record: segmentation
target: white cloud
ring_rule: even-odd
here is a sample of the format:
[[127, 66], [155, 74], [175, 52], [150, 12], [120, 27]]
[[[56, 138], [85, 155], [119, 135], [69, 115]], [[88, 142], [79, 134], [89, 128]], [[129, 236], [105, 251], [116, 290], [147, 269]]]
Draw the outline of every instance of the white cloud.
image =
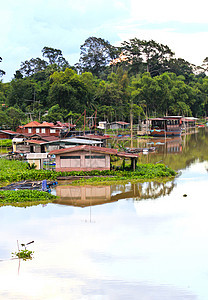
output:
[[193, 1], [183, 0], [184, 1], [178, 0], [173, 1], [175, 2], [164, 0], [160, 0], [156, 1], [152, 0], [146, 1], [131, 0], [131, 8], [132, 18], [136, 19], [145, 20], [149, 22], [159, 22], [174, 21], [195, 23], [196, 22], [203, 23], [207, 23], [207, 9], [208, 5], [206, 0], [198, 0], [197, 2]]
[[121, 28], [117, 28], [120, 40], [118, 43], [121, 41], [126, 41], [132, 38], [136, 37], [140, 39], [150, 40], [152, 39], [159, 43], [161, 43], [169, 46], [174, 53], [177, 58], [183, 58], [189, 62], [197, 65], [201, 65], [204, 58], [208, 56], [207, 49], [208, 44], [207, 37], [207, 32], [193, 33], [182, 33], [176, 32], [171, 29], [167, 28], [160, 30], [149, 30], [141, 29], [136, 26], [132, 25], [130, 27], [125, 26]]
[[7, 75], [2, 78], [5, 82], [10, 80], [17, 69], [19, 69], [22, 61], [37, 57], [41, 57], [41, 50], [46, 46], [61, 49], [65, 58], [68, 60], [71, 65], [75, 64], [79, 60], [80, 47], [88, 37], [95, 36], [103, 38], [107, 40], [112, 44], [124, 41], [135, 37], [148, 40], [152, 39], [159, 43], [167, 44], [176, 54], [176, 57], [180, 57], [199, 66], [207, 55], [206, 51], [208, 44], [207, 40], [208, 26], [206, 12], [207, 3], [203, 0], [199, 0], [196, 4], [192, 2], [176, 0], [174, 3], [161, 0], [156, 1], [151, 0], [147, 1], [129, 0], [100, 0], [99, 3], [95, 0], [62, 0], [58, 1], [52, 0], [8, 0], [1, 3], [0, 20], [0, 55], [3, 59], [0, 65], [0, 69], [6, 70]]

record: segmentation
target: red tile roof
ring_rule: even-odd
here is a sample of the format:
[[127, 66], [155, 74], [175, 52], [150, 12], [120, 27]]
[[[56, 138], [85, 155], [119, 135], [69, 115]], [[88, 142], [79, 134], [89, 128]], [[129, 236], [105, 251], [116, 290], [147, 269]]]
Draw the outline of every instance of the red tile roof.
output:
[[52, 127], [56, 126], [52, 123], [44, 122], [37, 127]]
[[33, 121], [23, 126], [24, 127], [39, 127], [40, 123], [36, 121]]

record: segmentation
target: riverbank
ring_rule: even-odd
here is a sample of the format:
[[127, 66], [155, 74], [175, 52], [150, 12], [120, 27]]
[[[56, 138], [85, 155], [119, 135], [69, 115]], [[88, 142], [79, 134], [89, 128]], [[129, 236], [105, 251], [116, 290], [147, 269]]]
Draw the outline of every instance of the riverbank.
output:
[[[45, 180], [70, 180], [71, 184], [81, 185], [86, 184], [96, 184], [100, 183], [104, 184], [116, 182], [134, 181], [138, 181], [158, 179], [169, 179], [176, 176], [176, 172], [163, 164], [139, 164], [135, 171], [125, 170], [98, 171], [96, 170], [91, 171], [67, 172], [55, 172], [55, 171], [28, 169], [28, 164], [21, 161], [10, 161], [2, 158], [0, 161], [0, 178], [1, 186], [7, 185], [9, 183], [30, 180], [38, 181]], [[0, 191], [0, 205], [4, 205], [14, 203], [30, 203], [36, 201], [50, 202], [55, 198], [50, 193], [38, 191], [33, 189], [27, 189], [29, 190]]]
[[135, 171], [130, 170], [126, 169], [122, 170], [110, 170], [100, 171], [96, 170], [90, 171], [82, 171], [74, 172], [76, 171], [68, 172], [60, 172], [45, 170], [32, 170], [28, 169], [28, 164], [20, 161], [11, 161], [4, 159], [0, 159], [0, 182], [15, 182], [25, 180], [55, 180], [65, 178], [69, 179], [70, 177], [74, 180], [81, 179], [79, 180], [94, 181], [105, 181], [133, 179], [149, 179], [171, 177], [175, 176], [176, 172], [172, 169], [168, 167], [163, 164], [139, 164]]

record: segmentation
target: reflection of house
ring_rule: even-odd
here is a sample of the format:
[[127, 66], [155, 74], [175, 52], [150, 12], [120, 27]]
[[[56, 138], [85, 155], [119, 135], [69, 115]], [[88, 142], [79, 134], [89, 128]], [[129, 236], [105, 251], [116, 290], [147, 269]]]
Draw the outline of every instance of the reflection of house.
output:
[[117, 129], [125, 129], [129, 127], [129, 123], [124, 122], [120, 121], [118, 121], [110, 123], [110, 129], [116, 130]]
[[98, 205], [106, 203], [110, 201], [111, 197], [111, 187], [109, 186], [57, 186], [56, 189], [56, 195], [61, 198], [57, 200], [56, 199], [55, 203], [66, 205], [70, 205], [82, 207], [94, 205]]
[[78, 146], [62, 149], [50, 151], [52, 152], [48, 153], [56, 156], [56, 171], [78, 171], [82, 170], [86, 171], [97, 170], [110, 170], [110, 155], [115, 155], [121, 157], [126, 157], [131, 158], [132, 162], [133, 169], [135, 169], [136, 163], [138, 156], [137, 154], [122, 153], [115, 149], [101, 147], [82, 145], [83, 146]]
[[[109, 185], [107, 186], [92, 186], [88, 185], [86, 186], [82, 186], [62, 185], [56, 186], [56, 195], [60, 198], [53, 202], [64, 205], [69, 205], [83, 207], [89, 206], [98, 205], [114, 202], [124, 199], [131, 199], [135, 200], [146, 199], [155, 199], [162, 196], [167, 195], [171, 193], [175, 186], [174, 180], [166, 183], [160, 182], [151, 182], [139, 183], [127, 185], [124, 189], [120, 188], [118, 190], [118, 186]], [[116, 187], [116, 190], [113, 189]]]
[[182, 152], [182, 141], [181, 137], [177, 137], [173, 138], [162, 138], [154, 140], [152, 140], [151, 144], [155, 146], [157, 148], [157, 152], [160, 153], [165, 153], [163, 152], [170, 153], [178, 153]]

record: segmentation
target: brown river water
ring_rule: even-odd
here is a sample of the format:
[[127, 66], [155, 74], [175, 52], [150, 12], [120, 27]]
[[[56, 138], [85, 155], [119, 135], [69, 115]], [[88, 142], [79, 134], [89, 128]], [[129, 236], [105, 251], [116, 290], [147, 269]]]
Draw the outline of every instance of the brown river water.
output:
[[[193, 299], [208, 300], [208, 198], [207, 194], [208, 180], [208, 133], [205, 127], [196, 133], [175, 139], [142, 141], [138, 139], [134, 141], [135, 147], [145, 147], [156, 146], [156, 152], [140, 156], [140, 162], [162, 162], [176, 170], [180, 173], [174, 180], [162, 183], [157, 181], [139, 183], [130, 183], [102, 186], [87, 186], [77, 187], [61, 182], [53, 192], [62, 197], [55, 203], [32, 206], [24, 208], [8, 206], [0, 207], [0, 299], [48, 299], [53, 300], [66, 299], [119, 300], [125, 299], [152, 300]], [[19, 244], [35, 241], [26, 248], [33, 251], [33, 259], [25, 261], [12, 258], [12, 252], [17, 251], [17, 239]]]

